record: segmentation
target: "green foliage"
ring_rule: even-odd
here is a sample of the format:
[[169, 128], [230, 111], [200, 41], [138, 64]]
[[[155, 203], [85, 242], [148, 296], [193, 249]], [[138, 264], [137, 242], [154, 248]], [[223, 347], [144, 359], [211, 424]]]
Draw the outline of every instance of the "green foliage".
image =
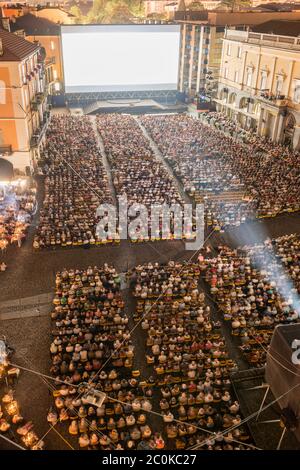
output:
[[94, 0], [93, 5], [87, 15], [84, 19], [86, 23], [96, 23], [113, 24], [130, 23], [132, 17], [144, 16], [144, 2], [141, 0]]
[[239, 11], [241, 8], [251, 6], [251, 0], [222, 0], [220, 7], [227, 7], [225, 8], [232, 12], [235, 11]]
[[82, 22], [82, 13], [80, 9], [77, 5], [75, 5], [70, 8], [70, 13], [75, 16], [75, 23], [78, 24]]
[[197, 1], [194, 1], [189, 5], [187, 9], [189, 10], [196, 11], [203, 11], [204, 9], [204, 7], [201, 2], [196, 0]]

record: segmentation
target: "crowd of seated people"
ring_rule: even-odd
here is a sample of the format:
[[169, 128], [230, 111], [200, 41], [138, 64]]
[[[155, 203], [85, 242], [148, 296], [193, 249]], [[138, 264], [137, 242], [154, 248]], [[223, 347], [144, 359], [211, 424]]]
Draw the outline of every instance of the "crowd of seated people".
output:
[[32, 421], [28, 421], [23, 415], [23, 410], [21, 410], [21, 406], [16, 396], [16, 390], [20, 373], [20, 368], [10, 365], [8, 355], [12, 353], [12, 351], [6, 353], [8, 348], [5, 341], [2, 336], [1, 339], [0, 384], [0, 435], [2, 435], [24, 449], [33, 450], [43, 450], [45, 442], [38, 437], [34, 429], [34, 425]]
[[[293, 323], [298, 321], [299, 315], [295, 307], [293, 295], [299, 296], [299, 268], [300, 244], [299, 237], [291, 235], [276, 240], [268, 241], [262, 246], [247, 247], [237, 250], [233, 250], [227, 247], [220, 247], [219, 256], [207, 260], [206, 280], [210, 285], [212, 293], [219, 308], [223, 313], [224, 320], [230, 324], [232, 335], [240, 337], [240, 346], [245, 358], [251, 366], [263, 366], [266, 361], [266, 353], [276, 325]], [[290, 277], [294, 282], [294, 288], [290, 289], [289, 281]]]
[[181, 178], [186, 190], [192, 193], [199, 192], [207, 196], [208, 192], [214, 194], [238, 191], [242, 191], [247, 200], [238, 203], [236, 211], [232, 201], [221, 200], [220, 205], [216, 202], [212, 205], [208, 204], [208, 208], [216, 219], [221, 219], [224, 212], [230, 212], [230, 220], [238, 224], [249, 218], [269, 216], [274, 216], [281, 212], [298, 210], [300, 206], [299, 193], [299, 154], [277, 144], [274, 144], [253, 134], [247, 137], [247, 144], [224, 134], [214, 127], [206, 124], [187, 115], [169, 115], [167, 116], [143, 116], [141, 121], [173, 168], [175, 173]]
[[34, 186], [26, 188], [16, 185], [17, 186], [9, 185], [6, 190], [5, 195], [0, 203], [0, 248], [3, 253], [9, 244], [17, 244], [20, 248], [26, 237], [27, 233], [36, 205], [36, 189]]
[[175, 173], [180, 176], [187, 191], [195, 191], [220, 192], [228, 190], [234, 190], [243, 189], [243, 185], [237, 176], [232, 173], [230, 164], [224, 161], [224, 167], [221, 167], [220, 157], [222, 153], [223, 147], [213, 145], [212, 137], [207, 130], [204, 137], [201, 133], [201, 123], [187, 115], [180, 114], [169, 116], [145, 116], [141, 117], [141, 122], [149, 132], [151, 136], [158, 146], [165, 157], [171, 165]]
[[[124, 303], [120, 291], [120, 278], [113, 267], [104, 264], [104, 268], [90, 267], [85, 270], [64, 270], [56, 275], [56, 294], [54, 300], [52, 342], [50, 348], [52, 363], [51, 371], [54, 377], [65, 382], [54, 391], [55, 407], [49, 411], [48, 420], [53, 426], [59, 423], [64, 427], [65, 434], [77, 438], [77, 447], [87, 449], [136, 449], [140, 444], [152, 448], [163, 448], [164, 440], [158, 433], [154, 432], [149, 424], [149, 412], [152, 408], [152, 388], [139, 378], [140, 373], [132, 367], [135, 352], [128, 326], [128, 318], [124, 311]], [[81, 390], [83, 382], [88, 382], [93, 388], [93, 393], [101, 392], [105, 393], [105, 402], [100, 406], [93, 406], [93, 400], [89, 401]]]
[[[150, 264], [135, 267], [131, 275], [131, 282], [136, 302], [135, 320], [141, 322], [141, 326], [146, 334], [147, 353], [146, 358], [147, 363], [152, 369], [160, 395], [159, 403], [165, 426], [168, 448], [185, 449], [198, 444], [203, 449], [218, 450], [246, 449], [250, 439], [246, 428], [238, 425], [241, 421], [239, 404], [234, 395], [228, 374], [235, 368], [235, 364], [229, 357], [220, 328], [220, 322], [212, 320], [210, 308], [205, 302], [205, 294], [198, 289], [200, 270], [198, 263], [184, 265], [170, 261], [168, 265]], [[239, 426], [233, 431], [229, 428]]]
[[231, 118], [222, 113], [218, 112], [205, 112], [200, 115], [201, 122], [203, 121], [230, 135], [231, 136], [239, 139], [245, 143], [251, 137], [254, 130], [252, 129], [246, 130], [241, 127], [238, 122], [235, 121]]
[[42, 210], [40, 212], [40, 221], [33, 244], [34, 248], [54, 246], [73, 246], [82, 245], [86, 247], [104, 242], [97, 234], [96, 230], [98, 219], [96, 214], [97, 208], [102, 202], [111, 202], [111, 198], [106, 171], [105, 171], [92, 124], [87, 116], [72, 116], [58, 115], [52, 117], [47, 132], [47, 144], [42, 155], [42, 171], [45, 176], [45, 196]]
[[[182, 204], [182, 199], [172, 179], [163, 164], [157, 159], [152, 150], [148, 139], [144, 135], [135, 119], [129, 115], [111, 114], [97, 115], [97, 121], [98, 129], [104, 144], [105, 149], [110, 165], [117, 196], [127, 195], [128, 207], [135, 203], [145, 205], [150, 215], [151, 206], [164, 204], [172, 205], [173, 203]], [[151, 233], [151, 221], [149, 216], [148, 229], [144, 233], [137, 230], [137, 237], [139, 241], [161, 239], [163, 233]]]
[[[290, 295], [294, 296], [300, 293], [300, 267], [299, 263], [300, 257], [300, 236], [297, 234], [290, 234], [274, 239], [267, 239], [263, 244], [259, 245], [244, 247], [250, 257], [262, 270], [266, 270], [271, 273], [270, 276], [276, 280], [277, 285], [279, 285], [280, 291], [283, 291], [284, 284], [288, 278], [292, 280], [293, 286], [290, 292]], [[284, 272], [288, 277], [280, 277]]]

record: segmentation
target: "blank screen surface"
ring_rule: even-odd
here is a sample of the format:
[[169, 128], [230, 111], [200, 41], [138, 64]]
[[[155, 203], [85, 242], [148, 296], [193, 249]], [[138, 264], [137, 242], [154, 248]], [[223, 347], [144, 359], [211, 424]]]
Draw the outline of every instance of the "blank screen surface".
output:
[[180, 38], [180, 25], [97, 25], [79, 26], [65, 26], [61, 27], [65, 89], [65, 93], [155, 90], [177, 90]]

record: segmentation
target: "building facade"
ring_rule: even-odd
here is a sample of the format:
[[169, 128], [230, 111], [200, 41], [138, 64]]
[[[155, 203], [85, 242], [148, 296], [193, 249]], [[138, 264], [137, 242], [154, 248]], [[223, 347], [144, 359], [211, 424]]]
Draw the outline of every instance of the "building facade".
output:
[[218, 110], [223, 112], [237, 122], [242, 128], [255, 130], [260, 136], [269, 137], [272, 141], [290, 144], [297, 150], [300, 145], [300, 39], [296, 36], [287, 36], [246, 31], [227, 29], [224, 36], [218, 93], [216, 100]]
[[224, 26], [211, 25], [207, 23], [197, 24], [186, 22], [181, 25], [181, 44], [180, 57], [179, 80], [178, 88], [180, 92], [184, 93], [190, 97], [196, 96], [199, 92], [205, 88], [207, 75], [211, 72], [213, 80], [218, 81], [221, 58], [222, 44], [222, 40], [224, 33]]
[[180, 23], [182, 28], [181, 37], [180, 64], [179, 71], [179, 81], [178, 86], [179, 90], [188, 96], [193, 97], [203, 90], [207, 88], [207, 79], [213, 84], [216, 91], [220, 71], [224, 31], [229, 24], [237, 29], [245, 29], [248, 27], [261, 24], [271, 20], [300, 20], [300, 12], [235, 12], [211, 11], [193, 11], [180, 12], [175, 13], [175, 22]]
[[60, 36], [60, 26], [57, 24], [47, 19], [38, 17], [31, 13], [29, 13], [17, 18], [11, 18], [9, 22], [9, 29], [10, 31], [22, 36], [31, 42], [36, 43], [43, 47], [46, 55], [45, 60], [45, 72], [46, 84], [48, 89], [48, 93], [52, 95], [59, 93], [62, 89], [63, 85], [63, 75], [62, 56]]
[[44, 60], [39, 46], [28, 41], [12, 33], [1, 30], [0, 35], [0, 157], [6, 159], [13, 165], [14, 169], [24, 173], [30, 171], [34, 165], [39, 155], [40, 146], [42, 145], [48, 118], [47, 107], [47, 99], [45, 91], [45, 83]]

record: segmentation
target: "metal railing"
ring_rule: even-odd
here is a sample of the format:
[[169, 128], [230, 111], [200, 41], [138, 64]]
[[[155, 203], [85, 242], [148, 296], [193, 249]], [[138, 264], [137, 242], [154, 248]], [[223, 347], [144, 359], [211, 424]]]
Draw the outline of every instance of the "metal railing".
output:
[[238, 41], [256, 44], [273, 46], [275, 45], [279, 48], [298, 50], [300, 50], [300, 37], [294, 37], [281, 35], [260, 33], [252, 32], [248, 31], [244, 31], [229, 29], [225, 29], [224, 39], [230, 39]]

